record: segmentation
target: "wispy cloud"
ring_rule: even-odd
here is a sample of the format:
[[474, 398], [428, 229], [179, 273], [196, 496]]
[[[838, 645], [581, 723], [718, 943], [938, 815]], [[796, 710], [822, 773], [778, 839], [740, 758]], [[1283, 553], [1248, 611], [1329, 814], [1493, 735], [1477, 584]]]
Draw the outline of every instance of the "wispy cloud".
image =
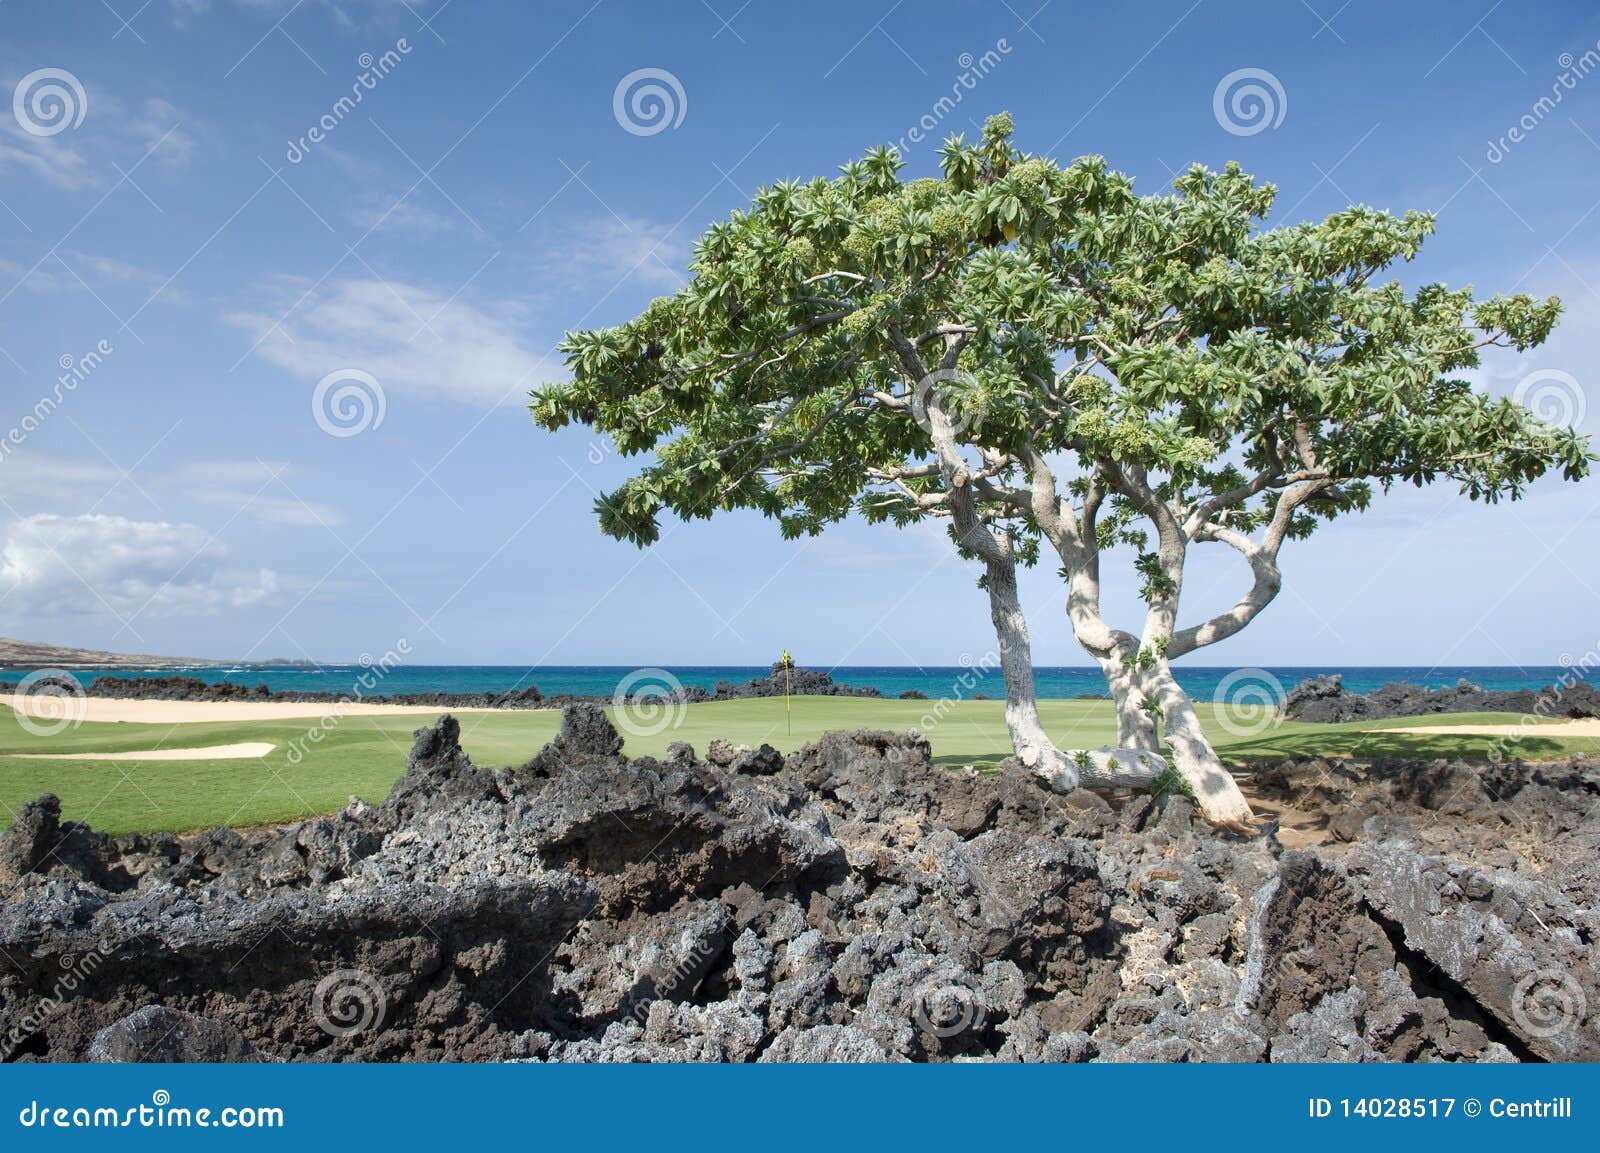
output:
[[687, 283], [687, 267], [692, 251], [686, 235], [665, 225], [636, 216], [615, 216], [607, 214], [579, 220], [540, 220], [528, 229], [536, 246], [530, 257], [539, 263], [545, 286], [599, 293], [630, 282], [651, 292], [672, 293]]
[[[51, 135], [30, 134], [11, 114], [0, 116], [0, 173], [25, 175], [67, 190], [112, 185], [122, 178], [119, 168], [126, 172], [148, 154], [140, 173], [147, 173], [152, 167], [172, 171], [186, 168], [195, 150], [195, 137], [181, 125], [183, 118], [177, 108], [166, 100], [150, 96], [131, 108], [92, 84], [84, 84], [86, 108], [81, 126]], [[9, 92], [21, 81], [19, 73], [0, 77], [0, 89]]]
[[127, 507], [128, 501], [145, 509], [144, 496], [157, 503], [152, 510], [163, 516], [168, 508], [185, 509], [192, 516], [194, 506], [215, 507], [228, 516], [237, 514], [257, 523], [288, 526], [336, 526], [344, 519], [337, 509], [317, 501], [303, 501], [289, 488], [297, 470], [283, 462], [252, 460], [214, 460], [190, 462], [166, 469], [146, 468], [130, 479], [110, 464], [88, 463], [22, 449], [6, 455], [0, 462], [0, 488], [14, 507], [63, 513]]
[[526, 327], [526, 309], [513, 305], [489, 305], [471, 302], [464, 291], [454, 297], [437, 289], [380, 278], [353, 278], [331, 282], [277, 314], [264, 311], [232, 312], [225, 318], [253, 333], [256, 353], [311, 382], [339, 369], [358, 368], [374, 375], [386, 391], [398, 388], [419, 396], [491, 405], [516, 400], [548, 371], [541, 357], [523, 345], [519, 335]]

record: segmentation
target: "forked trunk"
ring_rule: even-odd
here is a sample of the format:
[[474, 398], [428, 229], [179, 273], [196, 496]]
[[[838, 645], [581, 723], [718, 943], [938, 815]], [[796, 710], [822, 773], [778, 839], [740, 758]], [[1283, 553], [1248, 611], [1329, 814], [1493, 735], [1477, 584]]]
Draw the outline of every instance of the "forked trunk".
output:
[[1080, 787], [1099, 789], [1134, 788], [1152, 783], [1167, 767], [1152, 742], [1147, 746], [1067, 750], [1059, 749], [1045, 732], [1038, 711], [1032, 667], [1030, 640], [1018, 597], [1014, 564], [1009, 559], [987, 563], [987, 583], [1006, 692], [1005, 716], [1013, 749], [1019, 761], [1057, 790], [1065, 792]]
[[1246, 832], [1253, 827], [1254, 814], [1230, 772], [1224, 766], [1205, 735], [1191, 699], [1178, 684], [1166, 660], [1158, 657], [1151, 666], [1137, 675], [1140, 691], [1158, 704], [1165, 719], [1164, 736], [1176, 771], [1192, 790], [1202, 816], [1213, 824]]

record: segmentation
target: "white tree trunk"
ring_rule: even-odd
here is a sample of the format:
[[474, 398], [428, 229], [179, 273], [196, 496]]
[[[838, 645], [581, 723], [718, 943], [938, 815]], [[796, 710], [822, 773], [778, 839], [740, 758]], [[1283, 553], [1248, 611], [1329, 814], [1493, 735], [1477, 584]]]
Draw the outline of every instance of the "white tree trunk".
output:
[[1140, 686], [1135, 669], [1118, 653], [1098, 658], [1116, 711], [1118, 731], [1118, 743], [1119, 747], [1155, 752], [1159, 749], [1159, 738], [1155, 718], [1144, 708], [1146, 697]]
[[1174, 768], [1193, 791], [1201, 815], [1213, 824], [1242, 831], [1253, 829], [1254, 814], [1231, 774], [1223, 765], [1204, 733], [1191, 700], [1178, 684], [1166, 659], [1159, 658], [1138, 676], [1142, 690], [1159, 704], [1165, 719], [1165, 740], [1171, 752]]
[[1149, 785], [1167, 769], [1166, 762], [1156, 753], [1153, 739], [1148, 746], [1066, 750], [1059, 749], [1046, 733], [1039, 716], [1031, 660], [1031, 646], [1017, 591], [1014, 561], [1009, 558], [989, 561], [986, 567], [988, 592], [1006, 690], [1005, 716], [1013, 749], [1019, 761], [1056, 790], [1064, 792], [1080, 787], [1099, 789], [1132, 788]]

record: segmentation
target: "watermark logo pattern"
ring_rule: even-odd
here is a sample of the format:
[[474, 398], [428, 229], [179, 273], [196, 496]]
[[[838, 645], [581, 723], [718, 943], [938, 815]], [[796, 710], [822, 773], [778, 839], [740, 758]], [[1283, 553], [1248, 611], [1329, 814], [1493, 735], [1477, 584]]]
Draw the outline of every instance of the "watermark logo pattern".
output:
[[1285, 694], [1284, 686], [1276, 676], [1260, 668], [1242, 668], [1229, 673], [1219, 682], [1213, 696], [1217, 722], [1226, 732], [1239, 737], [1256, 736], [1274, 727], [1279, 721], [1279, 706]]
[[386, 395], [379, 381], [370, 373], [356, 368], [345, 368], [326, 374], [316, 385], [312, 396], [311, 409], [318, 427], [330, 436], [346, 438], [380, 427], [386, 414]]
[[687, 713], [688, 704], [682, 681], [666, 670], [655, 666], [632, 671], [617, 685], [612, 702], [614, 720], [617, 726], [634, 736], [649, 737], [681, 725]]
[[1585, 1017], [1588, 1008], [1583, 988], [1571, 974], [1559, 969], [1541, 969], [1525, 975], [1514, 988], [1512, 996], [1512, 1014], [1519, 1027], [1529, 1036], [1546, 1039], [1563, 1033]]
[[981, 426], [984, 415], [981, 395], [971, 374], [961, 369], [941, 369], [924, 376], [916, 385], [911, 394], [911, 413], [920, 428], [932, 434], [935, 429], [931, 408], [941, 412], [952, 434], [958, 436], [969, 431], [976, 432]]
[[332, 1037], [347, 1038], [382, 1026], [387, 1010], [387, 999], [381, 982], [371, 973], [358, 969], [339, 969], [325, 976], [316, 986], [313, 996], [313, 1017], [320, 1029]]
[[1575, 428], [1583, 422], [1587, 410], [1586, 392], [1578, 380], [1567, 372], [1556, 369], [1544, 369], [1533, 372], [1522, 378], [1513, 391], [1512, 400], [1532, 411], [1539, 419], [1552, 426]]
[[24, 730], [36, 736], [50, 737], [81, 726], [86, 714], [85, 689], [75, 676], [62, 669], [42, 669], [27, 674], [18, 684], [13, 694], [12, 707], [18, 723]]
[[19, 125], [29, 134], [40, 137], [49, 137], [80, 126], [86, 117], [88, 106], [87, 94], [81, 82], [72, 72], [57, 68], [42, 68], [29, 73], [18, 82], [13, 95], [13, 113]]
[[918, 989], [912, 1005], [912, 1021], [922, 1032], [940, 1039], [947, 1039], [971, 1030], [982, 1030], [987, 1018], [987, 1008], [981, 992], [965, 981], [938, 982], [930, 981]]
[[617, 122], [625, 131], [638, 136], [652, 136], [681, 125], [687, 113], [687, 95], [678, 77], [665, 69], [651, 67], [636, 70], [626, 75], [618, 82], [613, 95], [613, 111]]
[[1226, 75], [1218, 83], [1213, 94], [1213, 112], [1218, 124], [1230, 134], [1243, 137], [1256, 135], [1270, 128], [1275, 129], [1283, 123], [1287, 113], [1287, 94], [1276, 74], [1261, 68], [1241, 68]]

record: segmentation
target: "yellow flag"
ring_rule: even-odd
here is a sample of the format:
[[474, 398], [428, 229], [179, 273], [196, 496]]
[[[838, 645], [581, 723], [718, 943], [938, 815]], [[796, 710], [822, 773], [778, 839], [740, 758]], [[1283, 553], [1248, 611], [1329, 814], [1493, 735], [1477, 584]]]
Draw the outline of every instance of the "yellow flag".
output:
[[785, 675], [786, 720], [788, 733], [792, 736], [791, 676], [793, 664], [792, 658], [788, 650], [784, 650], [782, 656], [782, 663]]

